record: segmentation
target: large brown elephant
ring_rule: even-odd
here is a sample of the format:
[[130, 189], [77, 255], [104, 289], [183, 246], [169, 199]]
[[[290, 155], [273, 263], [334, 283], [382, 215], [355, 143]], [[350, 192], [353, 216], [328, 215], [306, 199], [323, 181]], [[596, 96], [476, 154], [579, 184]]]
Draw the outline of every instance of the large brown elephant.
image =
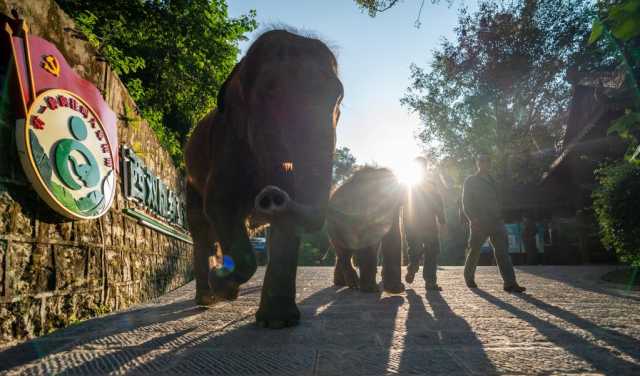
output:
[[[327, 229], [331, 242], [335, 249], [337, 258], [334, 273], [334, 285], [347, 286], [367, 292], [377, 292], [376, 276], [379, 249], [383, 257], [382, 278], [384, 291], [395, 293], [404, 292], [404, 286], [401, 281], [400, 271], [401, 265], [401, 243], [400, 210], [407, 192], [389, 169], [383, 168], [364, 167], [354, 173], [352, 177], [334, 191], [330, 198], [327, 219]], [[351, 261], [354, 256], [360, 270], [360, 275], [357, 274]]]
[[[255, 317], [259, 325], [277, 328], [296, 324], [301, 316], [295, 302], [296, 289], [295, 284], [300, 231], [313, 231], [323, 226], [331, 184], [332, 161], [335, 145], [335, 130], [339, 117], [339, 107], [343, 94], [343, 88], [337, 74], [337, 61], [330, 49], [321, 41], [282, 30], [273, 30], [259, 36], [226, 80], [218, 96], [218, 108], [201, 120], [194, 130], [186, 146], [187, 184], [187, 215], [195, 245], [194, 266], [196, 277], [196, 299], [199, 304], [211, 304], [220, 299], [236, 299], [239, 285], [250, 279], [257, 268], [247, 231], [247, 220], [271, 223], [269, 261], [264, 280], [260, 305]], [[213, 257], [216, 249], [225, 257], [221, 260]]]

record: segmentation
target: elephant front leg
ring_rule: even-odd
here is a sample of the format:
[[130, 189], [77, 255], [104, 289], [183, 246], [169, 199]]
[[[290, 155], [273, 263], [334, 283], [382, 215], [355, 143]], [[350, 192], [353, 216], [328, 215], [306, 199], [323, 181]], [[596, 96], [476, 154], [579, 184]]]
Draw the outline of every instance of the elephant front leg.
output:
[[355, 289], [359, 289], [359, 280], [357, 272], [354, 267], [352, 261], [352, 255], [355, 253], [349, 249], [342, 254], [337, 256], [337, 265], [339, 265], [339, 270], [342, 271], [342, 276], [344, 283], [344, 285], [350, 288]]
[[238, 210], [227, 207], [223, 203], [212, 208], [211, 212], [222, 250], [223, 258], [223, 264], [209, 269], [208, 282], [213, 295], [219, 300], [232, 300], [237, 298], [240, 285], [248, 281], [253, 275], [257, 269], [257, 265], [254, 253], [249, 240], [244, 221], [244, 215]]
[[377, 253], [378, 245], [364, 248], [357, 251], [356, 255], [360, 271], [359, 287], [362, 292], [378, 292], [379, 290], [376, 283], [377, 265]]
[[300, 313], [295, 303], [296, 293], [296, 277], [299, 241], [294, 225], [289, 222], [272, 222], [270, 229], [271, 233], [268, 246], [269, 260], [263, 284], [260, 305], [259, 309], [256, 314], [256, 322], [260, 327], [281, 328], [296, 325], [300, 319]]
[[354, 253], [353, 250], [347, 249], [342, 247], [336, 246], [336, 263], [334, 271], [334, 285], [339, 286], [347, 286], [351, 288], [357, 289], [359, 285], [357, 272], [353, 266], [351, 259]]

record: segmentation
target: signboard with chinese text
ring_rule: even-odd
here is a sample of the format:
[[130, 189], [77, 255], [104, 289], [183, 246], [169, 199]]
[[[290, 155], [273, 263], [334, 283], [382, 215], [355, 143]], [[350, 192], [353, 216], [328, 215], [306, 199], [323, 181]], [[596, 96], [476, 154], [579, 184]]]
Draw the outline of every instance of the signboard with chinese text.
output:
[[185, 228], [185, 206], [181, 196], [171, 190], [154, 174], [146, 167], [144, 163], [135, 153], [132, 149], [122, 145], [121, 151], [122, 157], [122, 172], [124, 193], [127, 198], [135, 201], [146, 207], [149, 211], [171, 224], [181, 228]]

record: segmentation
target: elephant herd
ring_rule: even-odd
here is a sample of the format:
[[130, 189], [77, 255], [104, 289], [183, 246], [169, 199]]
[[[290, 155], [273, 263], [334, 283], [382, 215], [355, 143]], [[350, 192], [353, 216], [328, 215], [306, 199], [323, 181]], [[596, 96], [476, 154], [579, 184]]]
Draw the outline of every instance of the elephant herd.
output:
[[[269, 257], [256, 320], [261, 327], [278, 328], [295, 325], [301, 318], [295, 301], [297, 258], [301, 232], [320, 230], [325, 224], [337, 254], [334, 283], [368, 291], [376, 291], [377, 250], [381, 247], [383, 258], [383, 286], [386, 291], [398, 292], [405, 288], [400, 281], [400, 235], [398, 210], [402, 189], [388, 169], [366, 168], [359, 171], [332, 194], [332, 167], [343, 89], [335, 56], [322, 41], [281, 30], [272, 30], [258, 37], [226, 79], [217, 97], [218, 107], [197, 124], [185, 148], [187, 172], [187, 215], [194, 243], [194, 268], [196, 283], [196, 303], [209, 306], [217, 301], [236, 299], [240, 285], [248, 281], [256, 271], [257, 262], [248, 237], [248, 224], [270, 224]], [[359, 278], [351, 263], [352, 255], [357, 258], [361, 274]]]

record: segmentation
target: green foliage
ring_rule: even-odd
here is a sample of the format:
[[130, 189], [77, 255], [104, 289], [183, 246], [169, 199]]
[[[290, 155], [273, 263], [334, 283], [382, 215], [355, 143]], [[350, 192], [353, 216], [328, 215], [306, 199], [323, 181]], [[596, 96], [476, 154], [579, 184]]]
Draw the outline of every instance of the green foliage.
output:
[[631, 41], [634, 38], [640, 36], [640, 0], [622, 0], [624, 1], [602, 2], [598, 4], [600, 8], [599, 12], [600, 16], [594, 21], [593, 27], [589, 42], [592, 43], [599, 39], [605, 30], [605, 27], [612, 33], [615, 38], [625, 42]]
[[397, 4], [400, 0], [354, 0], [360, 8], [367, 11], [370, 17], [375, 17], [379, 13], [388, 10]]
[[[98, 29], [98, 17], [92, 12], [87, 10], [78, 14], [75, 19], [78, 30], [86, 37], [90, 44], [100, 52], [109, 62], [113, 71], [120, 75], [136, 72], [140, 69], [145, 67], [145, 60], [141, 57], [136, 57], [128, 56], [119, 48], [113, 45], [114, 41], [111, 34], [105, 34], [102, 38], [93, 32]], [[112, 34], [120, 33], [125, 34], [129, 37], [133, 36], [124, 29], [122, 24], [122, 20], [117, 20], [113, 22], [114, 26]]]
[[334, 154], [333, 165], [333, 171], [332, 184], [335, 186], [339, 185], [351, 176], [357, 167], [356, 162], [356, 158], [351, 154], [350, 149], [346, 147], [337, 148]]
[[640, 217], [638, 213], [640, 209], [640, 165], [634, 163], [620, 162], [620, 163], [607, 166], [598, 170], [597, 175], [599, 186], [593, 193], [594, 207], [601, 230], [601, 238], [604, 245], [615, 250], [620, 259], [636, 267], [640, 267]]
[[632, 160], [636, 159], [640, 153], [640, 12], [640, 0], [623, 0], [610, 3], [598, 2], [598, 13], [593, 25], [589, 40], [590, 44], [604, 39], [605, 43], [600, 43], [613, 51], [619, 64], [619, 69], [625, 72], [626, 84], [633, 96], [632, 106], [625, 109], [625, 114], [612, 123], [608, 133], [616, 133], [625, 140], [629, 141], [630, 145], [627, 155], [627, 159]]
[[[374, 17], [378, 15], [378, 13], [384, 12], [392, 8], [402, 1], [396, 0], [354, 0], [360, 9], [367, 12], [370, 17]], [[422, 2], [418, 1], [419, 8], [418, 13], [418, 17], [415, 24], [417, 28], [421, 26], [420, 17], [422, 9], [424, 5], [427, 0], [422, 0]], [[440, 0], [429, 0], [430, 3], [435, 4], [440, 2]], [[450, 6], [454, 0], [445, 0]]]
[[255, 12], [233, 19], [228, 17], [226, 0], [121, 0], [103, 1], [81, 0], [57, 0], [61, 7], [74, 18], [78, 29], [109, 63], [125, 84], [140, 108], [142, 114], [177, 163], [182, 164], [182, 144], [193, 125], [216, 105], [216, 95], [221, 85], [236, 63], [238, 52], [238, 42], [245, 39], [244, 35], [256, 28]]
[[305, 233], [300, 235], [300, 251], [298, 261], [298, 265], [305, 266], [332, 266], [335, 262], [335, 252], [330, 243], [326, 228], [324, 228], [319, 231], [312, 233]]
[[560, 146], [564, 131], [564, 120], [571, 96], [570, 85], [566, 77], [568, 68], [589, 60], [586, 44], [590, 29], [592, 10], [588, 1], [578, 0], [559, 2], [552, 0], [504, 2], [489, 0], [480, 2], [478, 11], [473, 14], [464, 9], [460, 12], [455, 41], [444, 41], [434, 53], [433, 61], [429, 68], [411, 67], [411, 87], [402, 100], [403, 104], [419, 114], [424, 126], [418, 138], [427, 146], [433, 146], [440, 158], [470, 166], [474, 155], [484, 153], [492, 154], [498, 178], [510, 178], [524, 182], [537, 178]]
[[640, 150], [640, 0], [621, 0], [623, 1], [598, 2], [598, 10], [588, 43], [601, 42], [600, 46], [614, 51], [615, 58], [618, 63], [617, 70], [625, 72], [626, 86], [633, 99], [627, 106], [622, 116], [611, 123], [608, 133], [615, 133], [630, 143], [626, 159], [632, 163], [622, 162], [601, 168], [597, 173], [599, 186], [593, 195], [596, 214], [601, 230], [601, 238], [604, 245], [615, 249], [620, 258], [636, 267], [640, 267], [640, 221], [637, 214], [640, 207], [639, 195], [640, 189], [640, 164], [637, 160]]
[[640, 112], [634, 111], [631, 109], [626, 109], [624, 115], [612, 122], [612, 124], [608, 130], [608, 134], [618, 134], [623, 139], [629, 142], [629, 147], [627, 151], [626, 159], [631, 161], [636, 160], [640, 152]]

